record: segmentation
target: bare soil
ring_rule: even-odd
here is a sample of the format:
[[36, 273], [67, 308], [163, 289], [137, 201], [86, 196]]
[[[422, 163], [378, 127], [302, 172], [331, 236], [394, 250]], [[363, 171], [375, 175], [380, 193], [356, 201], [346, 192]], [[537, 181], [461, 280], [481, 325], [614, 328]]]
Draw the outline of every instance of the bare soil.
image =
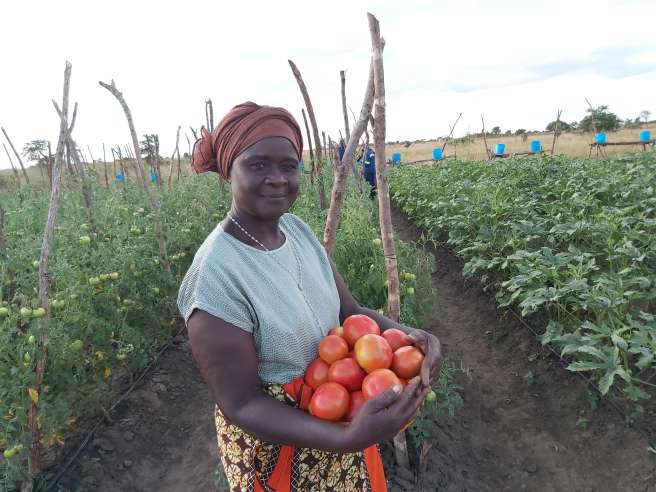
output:
[[[443, 343], [445, 356], [462, 362], [472, 373], [458, 382], [463, 386], [464, 408], [440, 430], [428, 457], [428, 468], [419, 481], [388, 467], [390, 490], [491, 491], [612, 491], [641, 492], [656, 491], [656, 455], [647, 451], [648, 443], [644, 436], [626, 427], [617, 412], [603, 405], [593, 412], [585, 397], [585, 385], [551, 356], [519, 322], [497, 310], [493, 297], [483, 292], [475, 281], [464, 281], [458, 259], [445, 248], [429, 249], [436, 257], [436, 271], [432, 274], [438, 301], [434, 312], [423, 328], [436, 334]], [[60, 482], [59, 491], [129, 492], [134, 491], [216, 491], [213, 478], [219, 462], [209, 394], [196, 368], [186, 339], [181, 338], [166, 352], [150, 376], [112, 415], [112, 423], [105, 425]], [[417, 241], [418, 231], [396, 210], [393, 223], [402, 240]], [[590, 420], [587, 426], [581, 425], [580, 416]], [[385, 451], [385, 462], [390, 463], [389, 450]]]

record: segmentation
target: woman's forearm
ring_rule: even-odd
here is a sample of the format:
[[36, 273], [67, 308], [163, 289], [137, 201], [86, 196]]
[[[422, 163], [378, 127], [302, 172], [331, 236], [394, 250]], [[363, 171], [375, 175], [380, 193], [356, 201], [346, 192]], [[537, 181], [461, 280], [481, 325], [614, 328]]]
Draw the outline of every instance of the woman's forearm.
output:
[[348, 425], [319, 419], [297, 408], [292, 407], [265, 394], [259, 394], [252, 397], [235, 411], [225, 413], [231, 422], [255, 437], [266, 441], [300, 447], [319, 449], [332, 452], [349, 452], [358, 450], [358, 445], [349, 438]]

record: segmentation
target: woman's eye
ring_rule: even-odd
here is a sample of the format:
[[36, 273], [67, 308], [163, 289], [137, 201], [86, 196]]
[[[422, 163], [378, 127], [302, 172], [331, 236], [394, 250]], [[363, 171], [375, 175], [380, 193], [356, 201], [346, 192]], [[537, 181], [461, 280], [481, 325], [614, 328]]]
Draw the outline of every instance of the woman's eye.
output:
[[265, 163], [261, 162], [255, 162], [251, 164], [251, 168], [254, 169], [262, 169], [265, 167]]

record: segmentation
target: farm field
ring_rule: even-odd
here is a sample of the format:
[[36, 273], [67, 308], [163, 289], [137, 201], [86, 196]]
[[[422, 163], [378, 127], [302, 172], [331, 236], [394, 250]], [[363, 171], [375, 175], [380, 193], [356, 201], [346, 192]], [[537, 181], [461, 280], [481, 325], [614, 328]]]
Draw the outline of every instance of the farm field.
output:
[[495, 293], [499, 305], [513, 307], [541, 333], [541, 342], [552, 346], [570, 361], [569, 370], [583, 373], [593, 378], [601, 394], [606, 395], [613, 388], [634, 402], [637, 416], [646, 411], [642, 404], [652, 397], [656, 388], [656, 320], [655, 316], [656, 282], [656, 153], [642, 153], [605, 160], [568, 159], [563, 157], [507, 160], [493, 163], [456, 162], [443, 166], [424, 166], [393, 170], [391, 188], [395, 200], [414, 222], [436, 240], [442, 240], [462, 258], [464, 277], [477, 277], [485, 288]]

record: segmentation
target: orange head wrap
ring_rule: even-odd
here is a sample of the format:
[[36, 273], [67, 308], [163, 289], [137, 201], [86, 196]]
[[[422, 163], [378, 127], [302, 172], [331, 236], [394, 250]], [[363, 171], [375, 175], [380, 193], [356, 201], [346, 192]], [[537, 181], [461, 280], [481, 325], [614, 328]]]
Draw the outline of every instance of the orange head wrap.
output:
[[252, 102], [246, 102], [236, 106], [229, 111], [210, 134], [204, 127], [201, 131], [201, 136], [194, 145], [192, 163], [194, 170], [198, 173], [210, 171], [219, 173], [223, 178], [228, 179], [230, 173], [230, 169], [235, 158], [246, 149], [261, 140], [272, 137], [285, 137], [292, 143], [300, 161], [302, 157], [303, 142], [300, 127], [292, 115], [286, 109], [275, 107], [258, 105]]

